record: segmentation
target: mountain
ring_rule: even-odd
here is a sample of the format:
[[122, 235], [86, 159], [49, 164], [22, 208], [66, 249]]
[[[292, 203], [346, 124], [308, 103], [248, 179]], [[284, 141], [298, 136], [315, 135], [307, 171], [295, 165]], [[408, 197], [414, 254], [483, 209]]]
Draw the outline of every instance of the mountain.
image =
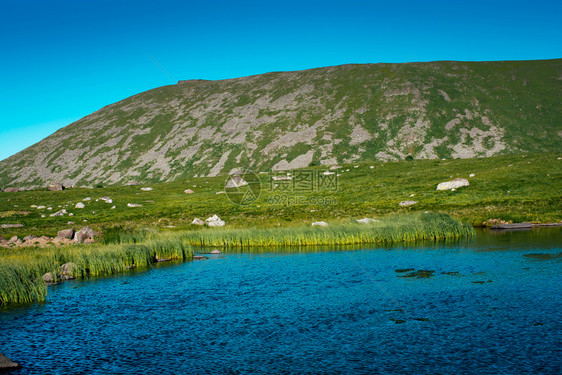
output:
[[75, 122], [19, 153], [0, 162], [0, 186], [43, 186], [52, 181], [59, 181], [67, 185], [121, 184], [131, 180], [147, 182], [170, 180], [186, 177], [225, 174], [238, 167], [256, 170], [279, 169], [370, 160], [400, 160], [410, 156], [414, 158], [466, 158], [515, 153], [559, 151], [562, 139], [561, 109], [562, 59], [535, 61], [481, 62], [441, 62], [390, 64], [354, 64], [291, 72], [276, 72], [247, 77], [217, 81], [191, 80], [146, 91], [105, 107]]

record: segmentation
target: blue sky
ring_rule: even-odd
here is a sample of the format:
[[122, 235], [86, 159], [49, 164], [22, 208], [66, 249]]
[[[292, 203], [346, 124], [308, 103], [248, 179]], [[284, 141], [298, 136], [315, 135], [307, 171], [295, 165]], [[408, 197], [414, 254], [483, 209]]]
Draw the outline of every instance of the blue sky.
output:
[[562, 58], [562, 1], [430, 1], [305, 1], [234, 1], [52, 0], [46, 1], [0, 0], [0, 160], [29, 146], [62, 127], [104, 106], [145, 90], [187, 79], [223, 79], [282, 70], [295, 70], [349, 63], [401, 62], [445, 60], [517, 60]]

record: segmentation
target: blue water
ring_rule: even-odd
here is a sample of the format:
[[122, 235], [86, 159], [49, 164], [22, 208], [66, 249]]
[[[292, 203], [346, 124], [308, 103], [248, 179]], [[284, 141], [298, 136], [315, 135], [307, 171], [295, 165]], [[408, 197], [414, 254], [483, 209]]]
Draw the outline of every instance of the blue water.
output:
[[[394, 374], [559, 374], [561, 369], [562, 287], [561, 258], [543, 260], [523, 256], [530, 253], [561, 254], [561, 230], [553, 230], [535, 234], [507, 233], [495, 235], [481, 233], [474, 241], [452, 244], [426, 244], [340, 251], [257, 253], [227, 253], [202, 261], [174, 264], [112, 278], [68, 282], [49, 288], [49, 302], [0, 311], [0, 351], [23, 366], [16, 374]], [[435, 270], [435, 276], [424, 279], [401, 278], [395, 270], [400, 268]], [[453, 276], [442, 272], [460, 272]]]

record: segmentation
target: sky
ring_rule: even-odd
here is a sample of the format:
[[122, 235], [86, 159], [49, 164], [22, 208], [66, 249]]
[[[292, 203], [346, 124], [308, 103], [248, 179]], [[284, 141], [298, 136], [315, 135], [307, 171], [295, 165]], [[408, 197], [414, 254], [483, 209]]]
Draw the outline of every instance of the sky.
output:
[[0, 160], [20, 151], [67, 125], [107, 105], [149, 89], [187, 79], [225, 79], [276, 71], [288, 71], [351, 63], [405, 62], [447, 60], [476, 61], [562, 58], [562, 1], [529, 1], [464, 0], [342, 1], [244, 1], [208, 0], [204, 1], [84, 0], [0, 0]]

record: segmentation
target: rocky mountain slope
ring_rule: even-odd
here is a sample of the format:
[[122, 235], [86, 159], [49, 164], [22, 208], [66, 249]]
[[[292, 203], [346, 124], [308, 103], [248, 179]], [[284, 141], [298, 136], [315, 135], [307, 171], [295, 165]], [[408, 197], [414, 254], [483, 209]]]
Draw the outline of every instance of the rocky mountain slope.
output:
[[54, 180], [70, 185], [120, 184], [130, 181], [161, 181], [196, 176], [213, 176], [227, 173], [238, 167], [256, 170], [285, 169], [314, 165], [373, 160], [394, 160], [407, 158], [469, 158], [511, 153], [557, 151], [562, 143], [562, 109], [560, 103], [562, 83], [562, 59], [539, 61], [501, 62], [448, 62], [347, 65], [292, 72], [278, 72], [221, 81], [192, 80], [147, 91], [107, 106], [73, 123], [25, 150], [0, 162], [0, 186], [43, 186]]

